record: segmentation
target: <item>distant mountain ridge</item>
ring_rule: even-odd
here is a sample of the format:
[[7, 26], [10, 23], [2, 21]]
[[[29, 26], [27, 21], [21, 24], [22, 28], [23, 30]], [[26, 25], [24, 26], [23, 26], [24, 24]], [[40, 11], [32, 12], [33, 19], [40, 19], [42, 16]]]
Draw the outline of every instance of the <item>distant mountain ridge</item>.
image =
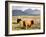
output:
[[28, 15], [32, 16], [32, 15], [36, 16], [40, 15], [40, 10], [37, 10], [27, 9], [23, 11], [21, 10], [12, 10], [12, 16], [17, 16], [24, 15]]

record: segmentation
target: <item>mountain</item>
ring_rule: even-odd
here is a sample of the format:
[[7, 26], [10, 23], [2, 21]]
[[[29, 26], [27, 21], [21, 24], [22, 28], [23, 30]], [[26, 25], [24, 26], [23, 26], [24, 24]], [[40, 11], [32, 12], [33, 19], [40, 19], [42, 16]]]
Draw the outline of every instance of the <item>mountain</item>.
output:
[[29, 9], [27, 9], [23, 12], [28, 14], [31, 15], [40, 15], [40, 10], [34, 9], [36, 10]]
[[38, 15], [39, 14], [40, 16], [40, 10], [35, 9], [33, 12], [33, 14], [37, 14]]
[[12, 13], [13, 16], [22, 15], [24, 15], [23, 11], [19, 10], [13, 10]]
[[27, 9], [23, 11], [21, 10], [12, 10], [12, 16], [16, 16], [23, 15], [30, 15], [33, 16], [31, 15], [37, 16], [35, 15], [40, 15], [40, 10], [34, 9], [36, 10], [29, 9]]
[[32, 14], [32, 9], [26, 9], [24, 12], [24, 13], [31, 14]]

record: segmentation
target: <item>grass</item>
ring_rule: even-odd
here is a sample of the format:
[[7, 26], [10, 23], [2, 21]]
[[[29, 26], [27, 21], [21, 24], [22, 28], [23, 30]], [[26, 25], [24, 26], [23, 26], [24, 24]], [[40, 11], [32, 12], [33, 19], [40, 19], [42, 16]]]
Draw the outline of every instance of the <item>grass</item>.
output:
[[[37, 24], [35, 24], [30, 27], [27, 27], [27, 30], [36, 29], [40, 29], [40, 24], [35, 25]], [[14, 29], [12, 30], [26, 30], [26, 27], [22, 26], [24, 27], [18, 26], [16, 28], [15, 23], [12, 28]]]
[[[24, 18], [28, 19], [26, 18], [35, 19], [40, 19], [40, 16], [19, 16], [21, 17], [17, 16], [13, 16], [12, 19], [12, 30], [26, 30], [26, 27], [23, 26], [22, 28], [20, 24], [17, 24], [17, 20], [16, 22], [17, 18], [19, 18], [24, 19]], [[36, 24], [34, 24], [30, 27], [27, 27], [27, 30], [36, 29], [40, 29], [40, 23]]]

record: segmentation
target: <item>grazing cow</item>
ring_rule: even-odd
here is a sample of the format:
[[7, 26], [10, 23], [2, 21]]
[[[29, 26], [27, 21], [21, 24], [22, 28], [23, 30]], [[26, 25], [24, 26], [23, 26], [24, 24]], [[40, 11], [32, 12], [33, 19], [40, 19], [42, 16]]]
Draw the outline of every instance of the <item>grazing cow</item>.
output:
[[23, 26], [26, 27], [27, 30], [27, 27], [31, 27], [34, 23], [34, 21], [32, 20], [25, 20], [17, 19], [17, 23], [21, 24], [22, 28]]
[[23, 21], [21, 19], [17, 19], [17, 24], [19, 24], [22, 28], [23, 26]]

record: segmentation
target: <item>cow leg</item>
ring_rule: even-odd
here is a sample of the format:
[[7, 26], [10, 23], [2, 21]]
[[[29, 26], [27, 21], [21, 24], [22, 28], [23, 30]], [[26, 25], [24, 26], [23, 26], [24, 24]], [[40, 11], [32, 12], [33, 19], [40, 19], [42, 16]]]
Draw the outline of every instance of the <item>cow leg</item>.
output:
[[27, 23], [26, 25], [26, 31], [27, 29]]

